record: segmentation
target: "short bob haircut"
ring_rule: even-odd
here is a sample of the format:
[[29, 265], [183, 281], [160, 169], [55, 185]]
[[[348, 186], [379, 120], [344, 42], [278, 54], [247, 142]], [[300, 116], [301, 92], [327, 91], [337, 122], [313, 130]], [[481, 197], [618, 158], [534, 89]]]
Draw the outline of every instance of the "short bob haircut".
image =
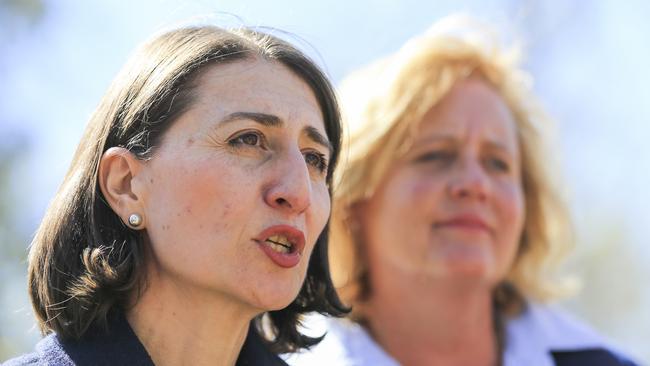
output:
[[335, 175], [335, 192], [330, 231], [330, 260], [335, 284], [344, 302], [353, 305], [353, 317], [362, 321], [363, 302], [371, 293], [364, 247], [358, 233], [358, 220], [355, 216], [354, 206], [371, 197], [393, 163], [410, 148], [410, 143], [424, 115], [447, 95], [454, 85], [468, 78], [480, 78], [494, 89], [505, 101], [516, 120], [517, 134], [522, 155], [522, 184], [526, 204], [524, 228], [514, 264], [503, 283], [494, 290], [495, 305], [504, 313], [516, 314], [524, 307], [526, 298], [547, 300], [564, 291], [565, 285], [550, 275], [570, 247], [572, 234], [567, 225], [568, 213], [562, 198], [552, 180], [547, 139], [551, 123], [531, 94], [529, 78], [517, 66], [517, 52], [501, 50], [494, 33], [486, 26], [465, 16], [451, 16], [437, 23], [425, 34], [410, 40], [397, 52], [353, 74], [341, 84], [340, 101], [349, 133], [344, 139], [342, 161]]
[[[97, 177], [100, 159], [107, 149], [118, 146], [128, 149], [139, 159], [149, 159], [156, 151], [156, 146], [165, 132], [183, 112], [190, 108], [196, 97], [197, 79], [203, 70], [212, 66], [250, 59], [281, 63], [302, 79], [313, 91], [321, 109], [326, 132], [333, 148], [326, 180], [329, 188], [341, 145], [340, 113], [331, 84], [315, 63], [292, 45], [271, 34], [248, 28], [226, 30], [213, 26], [201, 25], [180, 28], [158, 35], [139, 48], [115, 79], [90, 119], [64, 181], [50, 205], [31, 245], [29, 256], [29, 292], [42, 334], [53, 332], [64, 339], [80, 339], [91, 328], [106, 329], [111, 312], [127, 310], [134, 294], [139, 294], [145, 284], [143, 234], [127, 227], [107, 204], [99, 188]], [[255, 329], [275, 353], [288, 352], [317, 343], [320, 339], [305, 336], [298, 331], [301, 314], [313, 311], [334, 316], [341, 316], [349, 311], [341, 304], [331, 281], [327, 257], [327, 226], [318, 239], [308, 267], [306, 278], [297, 298], [285, 309], [266, 313], [254, 320]]]

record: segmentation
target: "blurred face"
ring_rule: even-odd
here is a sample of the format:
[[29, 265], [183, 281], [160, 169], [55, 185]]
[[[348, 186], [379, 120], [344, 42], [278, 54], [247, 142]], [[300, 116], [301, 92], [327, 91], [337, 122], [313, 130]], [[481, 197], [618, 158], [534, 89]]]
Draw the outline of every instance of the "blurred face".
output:
[[148, 268], [164, 281], [183, 290], [226, 297], [256, 309], [265, 310], [284, 308], [295, 298], [303, 282], [312, 250], [329, 217], [330, 201], [325, 179], [330, 151], [321, 111], [311, 89], [298, 77], [279, 63], [255, 60], [245, 60], [230, 64], [210, 66], [199, 79], [195, 102], [166, 132], [152, 159], [145, 163], [134, 184], [136, 191], [143, 199], [146, 230], [152, 254]]
[[447, 96], [424, 117], [409, 152], [394, 164], [372, 198], [359, 206], [359, 213], [368, 256], [371, 280], [378, 271], [389, 273], [407, 273], [434, 279], [459, 279], [493, 286], [503, 279], [512, 265], [524, 222], [524, 198], [521, 183], [520, 155], [515, 122], [511, 113], [501, 97], [484, 82], [478, 79], [471, 79], [457, 84]]

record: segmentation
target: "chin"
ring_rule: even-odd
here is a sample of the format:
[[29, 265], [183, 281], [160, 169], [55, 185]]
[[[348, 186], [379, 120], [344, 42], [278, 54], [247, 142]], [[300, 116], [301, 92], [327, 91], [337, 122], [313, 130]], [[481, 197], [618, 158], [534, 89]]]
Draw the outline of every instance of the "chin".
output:
[[487, 283], [492, 282], [492, 278], [495, 277], [493, 269], [491, 265], [485, 261], [467, 260], [455, 260], [453, 261], [448, 261], [444, 264], [442, 272], [450, 279], [455, 279], [467, 281], [472, 281], [477, 283]]
[[488, 277], [493, 275], [495, 264], [494, 258], [491, 252], [486, 250], [485, 246], [468, 245], [453, 243], [444, 247], [438, 254], [435, 260], [444, 272], [461, 276], [467, 276], [481, 278]]
[[285, 286], [280, 286], [276, 283], [267, 287], [260, 289], [254, 294], [253, 305], [258, 308], [264, 311], [275, 311], [283, 309], [292, 303], [298, 295], [300, 288], [293, 285], [286, 284]]
[[263, 302], [259, 303], [256, 307], [260, 309], [264, 312], [269, 311], [276, 311], [284, 309], [288, 306], [295, 300], [296, 296], [292, 296], [290, 297], [286, 297], [266, 298]]

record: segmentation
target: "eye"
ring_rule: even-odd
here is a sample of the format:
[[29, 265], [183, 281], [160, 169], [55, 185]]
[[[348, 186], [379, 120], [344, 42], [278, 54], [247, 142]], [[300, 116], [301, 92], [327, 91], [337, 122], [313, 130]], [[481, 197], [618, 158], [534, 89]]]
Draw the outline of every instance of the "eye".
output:
[[328, 167], [328, 163], [325, 155], [319, 152], [315, 151], [308, 151], [304, 153], [305, 159], [308, 165], [317, 169], [321, 173], [326, 172]]
[[416, 157], [415, 162], [421, 163], [432, 162], [446, 162], [452, 160], [454, 156], [451, 151], [443, 150], [432, 150], [434, 151], [429, 151], [420, 155]]
[[494, 158], [488, 158], [486, 162], [488, 168], [494, 171], [503, 172], [509, 172], [510, 170], [510, 165], [504, 160], [500, 158], [492, 157]]
[[228, 140], [228, 145], [235, 147], [252, 146], [256, 146], [263, 147], [264, 138], [259, 132], [253, 131], [247, 131], [236, 136]]

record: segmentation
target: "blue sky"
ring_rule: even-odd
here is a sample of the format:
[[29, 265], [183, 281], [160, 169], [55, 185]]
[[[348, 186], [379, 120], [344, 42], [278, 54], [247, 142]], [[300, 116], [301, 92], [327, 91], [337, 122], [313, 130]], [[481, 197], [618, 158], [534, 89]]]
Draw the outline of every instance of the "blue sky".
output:
[[[621, 2], [605, 1], [405, 1], [222, 1], [46, 1], [45, 15], [36, 27], [22, 32], [5, 48], [0, 71], [0, 109], [3, 113], [0, 136], [24, 135], [29, 143], [28, 154], [13, 175], [20, 205], [16, 212], [25, 231], [33, 232], [54, 192], [62, 180], [86, 121], [112, 79], [135, 46], [163, 27], [195, 15], [210, 14], [209, 18], [220, 25], [268, 25], [294, 33], [303, 40], [299, 44], [325, 68], [332, 79], [338, 83], [348, 72], [396, 49], [409, 38], [425, 30], [437, 19], [452, 12], [466, 11], [502, 27], [506, 39], [519, 38], [524, 39], [528, 52], [527, 67], [535, 77], [535, 88], [550, 112], [559, 122], [559, 152], [581, 244], [588, 248], [601, 232], [593, 227], [615, 226], [626, 234], [621, 240], [645, 265], [650, 264], [650, 143], [650, 70], [650, 27], [646, 22], [650, 6], [641, 0]], [[650, 328], [650, 316], [647, 311], [637, 316]]]

